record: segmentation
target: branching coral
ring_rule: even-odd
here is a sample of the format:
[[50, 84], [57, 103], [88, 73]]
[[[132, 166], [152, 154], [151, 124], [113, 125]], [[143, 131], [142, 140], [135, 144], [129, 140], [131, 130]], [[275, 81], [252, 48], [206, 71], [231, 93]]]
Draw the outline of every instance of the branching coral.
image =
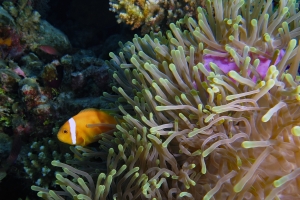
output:
[[[33, 188], [40, 191], [39, 195], [47, 199], [58, 199], [67, 193], [75, 197], [97, 199], [99, 193], [103, 195], [101, 199], [213, 199], [294, 199], [299, 197], [300, 166], [299, 147], [300, 143], [299, 80], [297, 74], [300, 57], [300, 49], [295, 38], [299, 36], [299, 21], [300, 13], [296, 11], [297, 4], [293, 1], [281, 0], [278, 9], [272, 9], [272, 0], [256, 2], [252, 0], [250, 5], [242, 1], [224, 1], [214, 0], [206, 5], [207, 12], [199, 7], [197, 23], [193, 18], [187, 17], [170, 26], [172, 31], [167, 32], [167, 39], [160, 34], [141, 37], [136, 36], [133, 41], [125, 44], [118, 56], [112, 53], [111, 68], [116, 70], [114, 77], [121, 86], [112, 89], [133, 108], [135, 112], [130, 112], [122, 106], [118, 106], [123, 115], [124, 122], [116, 126], [118, 130], [113, 136], [105, 135], [100, 141], [100, 152], [108, 152], [106, 180], [102, 183], [97, 182], [93, 193], [94, 186], [87, 186], [76, 174], [83, 174], [66, 165], [58, 165], [73, 172], [84, 192], [70, 181], [67, 177], [57, 177], [64, 193]], [[84, 156], [93, 155], [97, 157], [97, 153], [83, 152]], [[97, 179], [103, 179], [101, 173]], [[106, 187], [110, 187], [109, 194]]]
[[118, 13], [117, 18], [118, 23], [124, 22], [132, 26], [132, 30], [138, 28], [142, 26], [142, 33], [146, 34], [151, 30], [158, 31], [167, 27], [170, 23], [175, 22], [186, 15], [191, 16], [196, 16], [196, 10], [198, 6], [203, 6], [203, 0], [176, 0], [178, 1], [170, 0], [110, 0], [111, 11]]

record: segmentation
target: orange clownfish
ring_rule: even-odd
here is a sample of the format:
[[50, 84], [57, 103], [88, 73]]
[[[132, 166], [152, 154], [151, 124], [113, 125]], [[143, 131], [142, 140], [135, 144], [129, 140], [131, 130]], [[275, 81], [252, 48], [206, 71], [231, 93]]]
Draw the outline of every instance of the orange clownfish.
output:
[[58, 139], [62, 142], [72, 145], [76, 145], [85, 146], [98, 140], [96, 136], [100, 134], [114, 129], [117, 123], [114, 117], [107, 112], [91, 108], [85, 109], [81, 111], [76, 115], [68, 120], [60, 129], [57, 135]]

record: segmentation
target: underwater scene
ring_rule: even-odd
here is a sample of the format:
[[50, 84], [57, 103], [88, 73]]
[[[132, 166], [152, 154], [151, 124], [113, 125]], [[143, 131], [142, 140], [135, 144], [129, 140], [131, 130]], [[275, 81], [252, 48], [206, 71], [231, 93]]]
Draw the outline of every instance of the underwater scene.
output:
[[299, 0], [74, 0], [0, 0], [0, 200], [7, 200], [170, 200], [300, 200], [300, 23]]

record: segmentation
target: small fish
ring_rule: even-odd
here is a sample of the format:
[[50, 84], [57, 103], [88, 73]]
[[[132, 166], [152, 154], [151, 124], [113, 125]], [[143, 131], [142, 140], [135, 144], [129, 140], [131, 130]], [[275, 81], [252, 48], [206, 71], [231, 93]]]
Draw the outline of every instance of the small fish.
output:
[[18, 66], [12, 70], [18, 75], [24, 77], [22, 78], [26, 78], [26, 76], [23, 70]]
[[5, 45], [9, 47], [12, 45], [12, 39], [9, 37], [7, 38], [2, 39], [4, 38], [0, 38], [0, 45]]
[[57, 135], [58, 139], [62, 142], [72, 145], [76, 145], [85, 146], [91, 143], [98, 141], [97, 135], [115, 129], [117, 122], [114, 117], [107, 112], [92, 108], [88, 108], [83, 110], [73, 117], [68, 120], [60, 129]]
[[51, 55], [57, 56], [61, 54], [53, 47], [49, 45], [41, 45], [37, 47], [39, 48], [39, 49], [48, 54]]

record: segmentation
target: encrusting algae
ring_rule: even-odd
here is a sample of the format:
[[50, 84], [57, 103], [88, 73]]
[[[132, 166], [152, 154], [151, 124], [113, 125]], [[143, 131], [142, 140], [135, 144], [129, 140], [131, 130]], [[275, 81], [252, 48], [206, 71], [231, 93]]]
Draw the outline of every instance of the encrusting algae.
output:
[[[76, 152], [86, 159], [97, 157], [106, 159], [106, 172], [101, 172], [97, 177], [54, 160], [53, 165], [62, 168], [66, 174], [58, 173], [56, 176], [63, 191], [54, 191], [33, 186], [32, 190], [39, 191], [38, 196], [48, 199], [60, 199], [66, 196], [76, 199], [233, 199], [299, 199], [300, 167], [300, 122], [299, 97], [300, 89], [298, 71], [300, 52], [297, 40], [300, 34], [298, 4], [291, 0], [281, 0], [278, 8], [273, 8], [273, 1], [255, 1], [213, 0], [206, 3], [207, 10], [198, 7], [198, 20], [187, 17], [170, 26], [171, 30], [166, 33], [166, 38], [159, 33], [147, 35], [141, 38], [137, 36], [132, 41], [122, 45], [122, 50], [118, 56], [111, 53], [110, 67], [115, 71], [114, 77], [121, 87], [112, 87], [117, 96], [105, 94], [108, 99], [120, 97], [116, 103], [123, 114], [124, 121], [116, 126], [117, 130], [114, 135], [106, 134], [99, 140], [100, 148], [97, 152], [81, 147], [76, 146]], [[133, 111], [126, 107], [129, 103]]]

